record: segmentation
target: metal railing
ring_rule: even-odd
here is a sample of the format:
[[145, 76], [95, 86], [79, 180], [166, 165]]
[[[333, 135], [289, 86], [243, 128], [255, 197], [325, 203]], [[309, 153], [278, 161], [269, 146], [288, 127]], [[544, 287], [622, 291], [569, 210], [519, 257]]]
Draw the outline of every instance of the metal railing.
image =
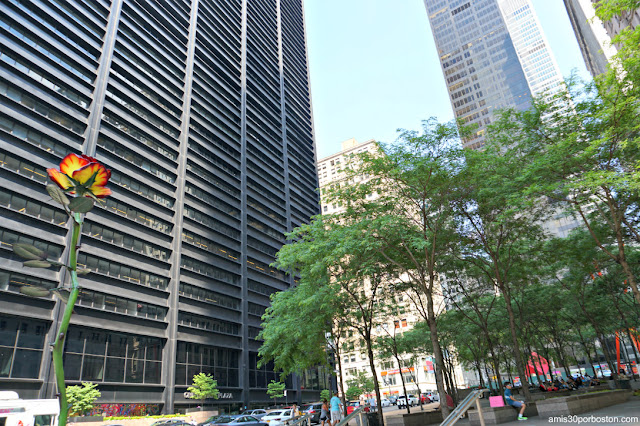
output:
[[478, 412], [481, 426], [485, 426], [481, 405], [479, 399], [483, 396], [483, 391], [478, 390], [474, 390], [460, 403], [440, 425], [443, 426], [450, 426], [455, 424], [469, 409], [475, 401]]
[[339, 422], [336, 426], [346, 426], [349, 422], [355, 418], [359, 421], [360, 426], [366, 426], [367, 424], [364, 418], [363, 414], [365, 413], [364, 409], [369, 407], [368, 403], [367, 405], [363, 405], [358, 407], [354, 411]]
[[310, 414], [304, 414], [304, 415], [294, 418], [283, 421], [283, 425], [286, 426], [309, 426], [311, 425], [310, 418], [311, 418]]

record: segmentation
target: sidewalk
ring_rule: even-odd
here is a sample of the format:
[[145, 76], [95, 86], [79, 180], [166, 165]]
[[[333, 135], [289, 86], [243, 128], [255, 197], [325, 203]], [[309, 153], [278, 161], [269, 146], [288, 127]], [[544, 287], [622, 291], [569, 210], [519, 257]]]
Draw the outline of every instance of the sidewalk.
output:
[[[555, 424], [566, 424], [570, 423], [574, 424], [593, 425], [636, 425], [640, 426], [640, 397], [632, 397], [628, 402], [608, 407], [598, 410], [570, 417], [564, 419], [560, 418], [556, 419], [542, 418], [538, 416], [531, 417], [526, 421], [515, 421], [503, 424], [510, 426], [516, 425], [523, 426], [537, 426]], [[459, 422], [456, 424], [469, 424], [467, 419], [465, 423]]]
[[[535, 426], [565, 424], [598, 425], [624, 426], [640, 426], [640, 397], [632, 397], [628, 402], [566, 418], [549, 419], [549, 418], [537, 416], [531, 417], [526, 421], [517, 421], [502, 423], [502, 425], [509, 426]], [[389, 425], [402, 425], [402, 416], [406, 411], [401, 412], [396, 411], [385, 415], [385, 422]], [[469, 422], [468, 417], [457, 422], [456, 425], [468, 426]]]

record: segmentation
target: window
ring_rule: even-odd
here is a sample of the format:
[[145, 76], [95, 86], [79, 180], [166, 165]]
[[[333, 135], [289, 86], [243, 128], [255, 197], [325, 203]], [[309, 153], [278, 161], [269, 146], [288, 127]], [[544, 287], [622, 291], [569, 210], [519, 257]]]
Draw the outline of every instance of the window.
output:
[[100, 382], [139, 383], [149, 383], [156, 384], [160, 383], [160, 368], [163, 342], [158, 338], [82, 328], [72, 326], [69, 330], [65, 347], [64, 365], [65, 379]]
[[186, 342], [178, 342], [177, 348], [176, 369], [176, 385], [190, 385], [192, 381], [193, 375], [197, 374], [201, 372], [213, 375], [214, 379], [218, 381], [218, 387], [235, 387], [239, 385], [238, 365], [239, 351], [230, 349], [202, 345]]
[[44, 346], [45, 336], [49, 328], [49, 324], [44, 322], [22, 319], [14, 317], [0, 316], [0, 377], [9, 378], [30, 378], [34, 379], [39, 377], [41, 359]]

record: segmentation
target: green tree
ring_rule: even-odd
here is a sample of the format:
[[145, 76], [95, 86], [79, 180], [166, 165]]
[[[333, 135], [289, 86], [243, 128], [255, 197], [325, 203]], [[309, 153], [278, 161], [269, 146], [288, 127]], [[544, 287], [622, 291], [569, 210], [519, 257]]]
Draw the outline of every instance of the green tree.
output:
[[[353, 330], [361, 340], [361, 349], [366, 351], [372, 373], [377, 398], [380, 403], [380, 394], [373, 351], [374, 330], [386, 308], [385, 299], [387, 270], [376, 247], [376, 242], [366, 220], [362, 221], [320, 216], [310, 223], [301, 226], [288, 235], [290, 242], [278, 252], [275, 265], [288, 273], [299, 276], [299, 287], [308, 286], [312, 290], [328, 295], [331, 305], [326, 311], [332, 313], [332, 329]], [[312, 316], [301, 320], [299, 324], [307, 324]], [[331, 341], [338, 337], [341, 333], [333, 333]], [[380, 413], [379, 420], [384, 425], [384, 420]]]
[[218, 399], [219, 397], [219, 391], [217, 388], [217, 380], [215, 380], [211, 374], [200, 373], [193, 376], [193, 384], [186, 390], [191, 394], [188, 398], [202, 400], [201, 409], [205, 408], [204, 407], [205, 400], [209, 398]]
[[327, 389], [325, 389], [321, 391], [320, 396], [321, 400], [325, 400], [329, 401], [331, 398], [331, 391]]
[[373, 379], [370, 375], [362, 371], [356, 371], [355, 378], [347, 381], [348, 387], [357, 387], [363, 393], [369, 394], [375, 390]]
[[79, 415], [84, 416], [89, 411], [93, 409], [95, 401], [101, 396], [100, 390], [96, 389], [98, 385], [94, 383], [84, 382], [83, 381], [82, 386], [67, 386], [67, 396], [71, 415]]
[[358, 399], [361, 394], [364, 393], [362, 389], [356, 386], [348, 386], [347, 390], [345, 395], [347, 400], [354, 400]]
[[274, 406], [276, 403], [278, 398], [284, 397], [285, 393], [285, 383], [278, 381], [272, 380], [267, 386], [267, 393], [270, 397], [274, 399]]
[[[461, 153], [457, 128], [453, 123], [441, 124], [432, 119], [424, 122], [423, 132], [403, 131], [395, 144], [381, 146], [385, 155], [365, 153], [353, 159], [346, 170], [347, 181], [360, 183], [337, 187], [328, 194], [328, 199], [343, 204], [347, 210], [340, 216], [340, 220], [358, 222], [365, 226], [362, 232], [363, 241], [367, 241], [371, 250], [378, 251], [388, 268], [392, 268], [408, 290], [414, 293], [412, 300], [428, 325], [436, 364], [436, 383], [440, 393], [445, 394], [443, 377], [444, 361], [438, 337], [436, 317], [440, 308], [434, 298], [438, 291], [438, 281], [441, 258], [450, 242], [451, 214], [448, 195], [450, 191], [451, 176], [459, 165]], [[441, 401], [441, 411], [448, 416], [449, 410], [443, 397]], [[362, 181], [360, 176], [366, 176], [369, 180]]]

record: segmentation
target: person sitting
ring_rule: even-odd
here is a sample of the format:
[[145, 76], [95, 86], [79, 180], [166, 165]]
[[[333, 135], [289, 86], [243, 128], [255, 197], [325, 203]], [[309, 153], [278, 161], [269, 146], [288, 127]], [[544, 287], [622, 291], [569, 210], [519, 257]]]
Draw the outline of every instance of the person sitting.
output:
[[558, 391], [558, 388], [553, 385], [552, 383], [548, 382], [547, 381], [546, 387], [548, 392], [554, 391]]
[[547, 389], [544, 383], [542, 381], [539, 385], [539, 389], [543, 392], [546, 392], [547, 390]]

